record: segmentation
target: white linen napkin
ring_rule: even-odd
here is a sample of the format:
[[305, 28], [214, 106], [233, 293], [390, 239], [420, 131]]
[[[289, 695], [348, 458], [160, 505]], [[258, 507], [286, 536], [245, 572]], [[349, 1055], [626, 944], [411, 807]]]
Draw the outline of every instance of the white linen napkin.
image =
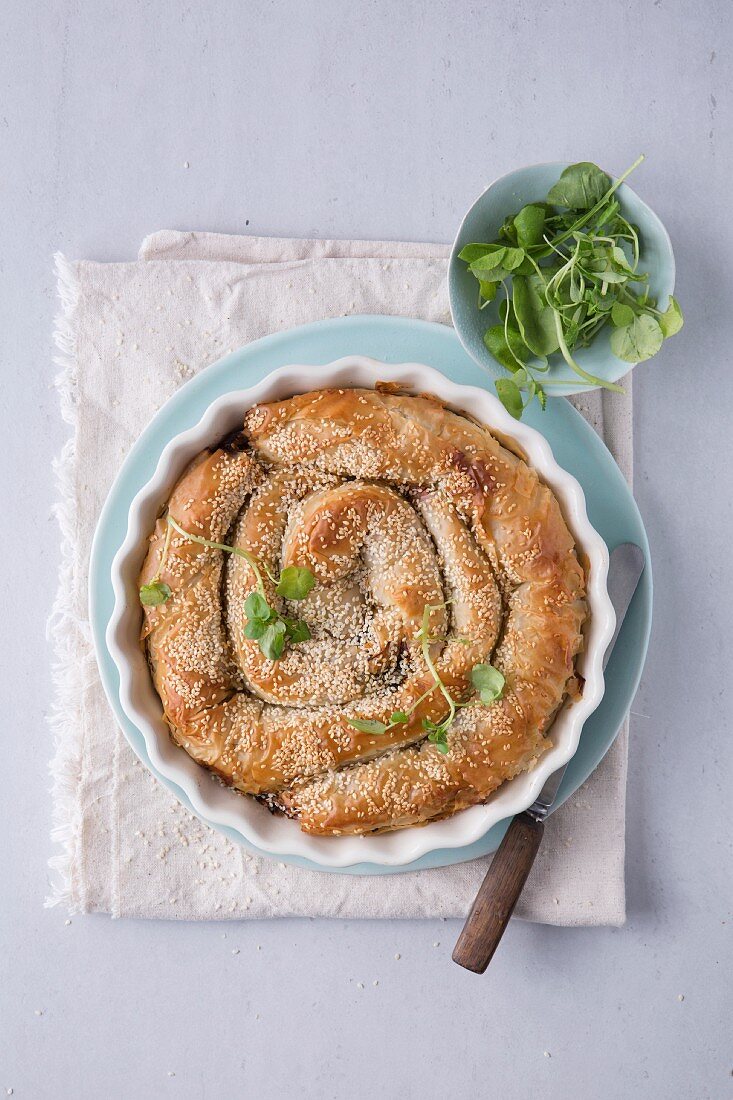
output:
[[[58, 381], [62, 412], [74, 431], [56, 464], [61, 499], [57, 509], [63, 539], [60, 585], [50, 624], [55, 650], [54, 840], [62, 846], [50, 862], [54, 874], [49, 904], [65, 903], [71, 912], [103, 911], [118, 916], [203, 919], [288, 916], [369, 917], [462, 917], [467, 913], [487, 868], [487, 858], [446, 868], [378, 877], [355, 877], [302, 870], [249, 854], [190, 815], [137, 761], [108, 708], [96, 669], [87, 610], [87, 567], [94, 528], [107, 491], [127, 451], [154, 412], [182, 382], [229, 351], [270, 332], [322, 318], [363, 313], [390, 313], [449, 323], [445, 246], [403, 243], [289, 240], [161, 231], [143, 241], [137, 263], [103, 264], [56, 259], [62, 308], [56, 334], [61, 372]], [[624, 819], [627, 743], [626, 724], [604, 761], [584, 785], [548, 822], [543, 845], [516, 912], [526, 919], [564, 925], [621, 924], [624, 919]], [[605, 440], [629, 482], [632, 470], [632, 410], [630, 397], [593, 393], [573, 402]]]

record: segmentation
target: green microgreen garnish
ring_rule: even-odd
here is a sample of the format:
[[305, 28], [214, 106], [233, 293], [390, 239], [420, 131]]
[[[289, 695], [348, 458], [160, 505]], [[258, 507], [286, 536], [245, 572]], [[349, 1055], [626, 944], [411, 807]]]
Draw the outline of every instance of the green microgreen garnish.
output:
[[166, 536], [158, 570], [151, 582], [140, 589], [140, 601], [146, 605], [163, 604], [171, 595], [171, 588], [159, 580], [167, 557], [171, 534], [173, 530], [187, 539], [200, 545], [234, 554], [243, 557], [253, 570], [256, 582], [256, 589], [248, 595], [244, 604], [246, 620], [243, 633], [246, 638], [257, 641], [264, 656], [276, 662], [282, 655], [286, 641], [294, 643], [310, 640], [311, 635], [307, 623], [301, 620], [294, 620], [282, 615], [267, 602], [263, 573], [273, 582], [277, 594], [288, 600], [303, 600], [315, 585], [315, 577], [309, 569], [303, 567], [287, 566], [279, 576], [272, 574], [265, 564], [244, 548], [216, 542], [187, 531], [168, 513]]
[[487, 662], [475, 665], [471, 674], [472, 683], [479, 693], [481, 704], [489, 705], [501, 697], [505, 684], [505, 678], [499, 670]]
[[290, 600], [300, 600], [305, 599], [315, 585], [315, 577], [309, 569], [304, 567], [288, 566], [282, 571], [276, 585], [276, 594]]
[[[420, 641], [423, 658], [434, 680], [430, 688], [406, 711], [394, 711], [388, 723], [371, 719], [348, 719], [349, 724], [361, 732], [382, 735], [398, 725], [407, 723], [413, 713], [424, 700], [438, 688], [448, 704], [448, 714], [442, 721], [437, 722], [423, 717], [422, 726], [427, 733], [427, 740], [434, 744], [441, 753], [446, 754], [449, 750], [447, 738], [459, 709], [476, 703], [462, 703], [454, 699], [442, 680], [430, 653], [430, 645], [443, 639], [435, 638], [430, 631], [430, 617], [432, 612], [440, 609], [446, 604], [428, 605], [424, 607], [422, 625], [415, 638]], [[474, 665], [471, 675], [472, 683], [479, 693], [482, 704], [488, 705], [501, 697], [506, 683], [501, 671], [486, 663]], [[460, 637], [451, 640], [466, 643], [470, 640]]]
[[294, 644], [300, 642], [309, 640], [311, 636], [309, 628], [306, 622], [302, 620], [294, 620], [280, 615], [280, 620], [285, 624], [287, 636], [290, 642]]
[[139, 592], [140, 602], [145, 606], [158, 606], [166, 602], [170, 597], [172, 592], [168, 584], [161, 581], [160, 577], [166, 561], [172, 532], [170, 526], [167, 525], [163, 549], [156, 573], [149, 583], [140, 587]]
[[167, 584], [158, 580], [153, 580], [149, 584], [141, 586], [139, 592], [141, 604], [148, 606], [156, 606], [165, 603], [171, 595], [171, 589]]
[[270, 608], [264, 596], [260, 592], [254, 591], [248, 595], [245, 601], [244, 608], [248, 619], [254, 621], [267, 619], [270, 613]]
[[[444, 727], [446, 732], [453, 722], [456, 712], [456, 704], [446, 686], [441, 679], [430, 653], [431, 636], [429, 626], [430, 616], [433, 610], [437, 610], [440, 605], [424, 605], [422, 625], [415, 638], [420, 639], [423, 658], [435, 681], [435, 685], [442, 693], [449, 707], [449, 715], [440, 726], [431, 729], [432, 724], [427, 719], [423, 719], [423, 727], [430, 730], [430, 734], [436, 734], [436, 738], [429, 735], [429, 739], [436, 740], [436, 743], [443, 743], [437, 740], [438, 731]], [[447, 744], [445, 750], [440, 751], [447, 751]]]
[[379, 720], [357, 719], [349, 719], [348, 722], [351, 726], [364, 733], [381, 735], [387, 732], [392, 727], [391, 723], [385, 723]]
[[450, 750], [447, 741], [448, 733], [453, 721], [446, 719], [444, 722], [436, 723], [425, 717], [422, 724], [428, 735], [427, 739], [436, 746], [439, 752], [446, 754]]
[[257, 639], [261, 651], [265, 657], [274, 662], [278, 660], [282, 654], [286, 639], [287, 629], [286, 625], [282, 620], [275, 618], [272, 622], [268, 623], [264, 630], [263, 634]]
[[348, 719], [349, 724], [361, 732], [381, 735], [398, 725], [408, 723], [411, 715], [416, 708], [434, 689], [434, 684], [407, 712], [399, 711], [393, 712], [388, 723], [377, 720], [365, 719]]
[[483, 309], [503, 291], [499, 306], [499, 322], [489, 327], [483, 336], [487, 350], [512, 376], [496, 380], [496, 392], [507, 410], [517, 419], [535, 396], [544, 409], [548, 386], [567, 384], [571, 379], [542, 380], [549, 369], [549, 356], [559, 352], [574, 373], [586, 384], [621, 392], [623, 388], [586, 372], [577, 362], [572, 352], [590, 345], [601, 330], [611, 324], [610, 346], [616, 357], [633, 364], [654, 356], [665, 339], [677, 333], [684, 323], [680, 307], [672, 296], [665, 312], [658, 310], [645, 285], [649, 274], [639, 271], [640, 242], [637, 228], [622, 215], [614, 192], [643, 159], [643, 155], [615, 182], [596, 165], [585, 161], [566, 168], [543, 202], [530, 203], [506, 218], [495, 242], [468, 244], [459, 254], [479, 283], [479, 309]]

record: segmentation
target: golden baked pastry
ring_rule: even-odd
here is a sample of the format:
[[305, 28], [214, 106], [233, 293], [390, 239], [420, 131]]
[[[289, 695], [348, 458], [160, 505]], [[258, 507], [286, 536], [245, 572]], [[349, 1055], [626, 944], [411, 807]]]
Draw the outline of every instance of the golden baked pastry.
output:
[[403, 395], [384, 388], [321, 390], [248, 410], [241, 433], [198, 457], [179, 480], [153, 533], [140, 581], [153, 594], [144, 609], [143, 641], [171, 735], [188, 754], [236, 789], [292, 816], [309, 833], [340, 835], [401, 828], [448, 815], [486, 799], [503, 781], [532, 766], [549, 744], [545, 734], [562, 702], [578, 688], [574, 668], [586, 615], [584, 574], [558, 502], [534, 470], [483, 427], [452, 411], [433, 397]]

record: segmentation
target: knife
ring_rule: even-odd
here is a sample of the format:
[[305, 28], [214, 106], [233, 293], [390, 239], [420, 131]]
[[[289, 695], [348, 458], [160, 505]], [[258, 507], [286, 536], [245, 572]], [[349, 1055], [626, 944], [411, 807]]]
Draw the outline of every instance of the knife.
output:
[[[502, 937], [531, 869], [543, 836], [545, 819], [552, 811], [568, 764], [564, 764], [548, 778], [535, 802], [525, 811], [514, 817], [493, 859], [456, 944], [452, 957], [457, 964], [476, 973], [485, 971]], [[605, 670], [644, 568], [644, 554], [636, 544], [624, 543], [615, 548], [609, 557], [608, 592], [616, 614], [616, 629], [604, 655], [603, 666]]]

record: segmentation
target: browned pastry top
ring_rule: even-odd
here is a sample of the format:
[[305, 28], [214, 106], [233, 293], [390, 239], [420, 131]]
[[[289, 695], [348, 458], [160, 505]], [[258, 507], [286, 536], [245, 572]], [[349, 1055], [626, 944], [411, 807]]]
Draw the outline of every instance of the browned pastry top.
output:
[[[245, 450], [224, 446], [202, 453], [178, 481], [166, 510], [188, 533], [242, 548], [262, 564], [267, 602], [282, 614], [306, 620], [312, 637], [286, 647], [279, 661], [270, 660], [246, 633], [245, 599], [256, 589], [256, 573], [246, 558], [201, 545], [177, 533], [170, 539], [161, 578], [173, 591], [166, 603], [145, 609], [144, 637], [152, 673], [173, 738], [195, 759], [243, 793], [267, 796], [268, 803], [298, 819], [303, 830], [323, 834], [362, 833], [419, 824], [485, 800], [503, 781], [532, 766], [549, 744], [545, 734], [557, 710], [575, 686], [574, 667], [586, 614], [584, 575], [557, 500], [535, 471], [484, 428], [433, 399], [372, 390], [320, 390], [248, 410], [244, 418]], [[317, 582], [305, 600], [289, 604], [276, 594], [271, 578], [291, 564], [309, 569]], [[473, 667], [490, 662], [506, 677], [502, 697], [488, 706], [479, 704], [470, 678]], [[156, 525], [141, 576], [143, 585], [158, 574], [167, 528], [165, 514]], [[449, 711], [448, 695], [461, 705], [447, 735], [447, 752], [427, 738], [425, 723], [442, 723]], [[395, 711], [409, 716], [383, 733], [365, 732], [351, 722], [369, 720], [388, 724]], [[427, 655], [418, 637], [427, 606], [430, 638]]]

